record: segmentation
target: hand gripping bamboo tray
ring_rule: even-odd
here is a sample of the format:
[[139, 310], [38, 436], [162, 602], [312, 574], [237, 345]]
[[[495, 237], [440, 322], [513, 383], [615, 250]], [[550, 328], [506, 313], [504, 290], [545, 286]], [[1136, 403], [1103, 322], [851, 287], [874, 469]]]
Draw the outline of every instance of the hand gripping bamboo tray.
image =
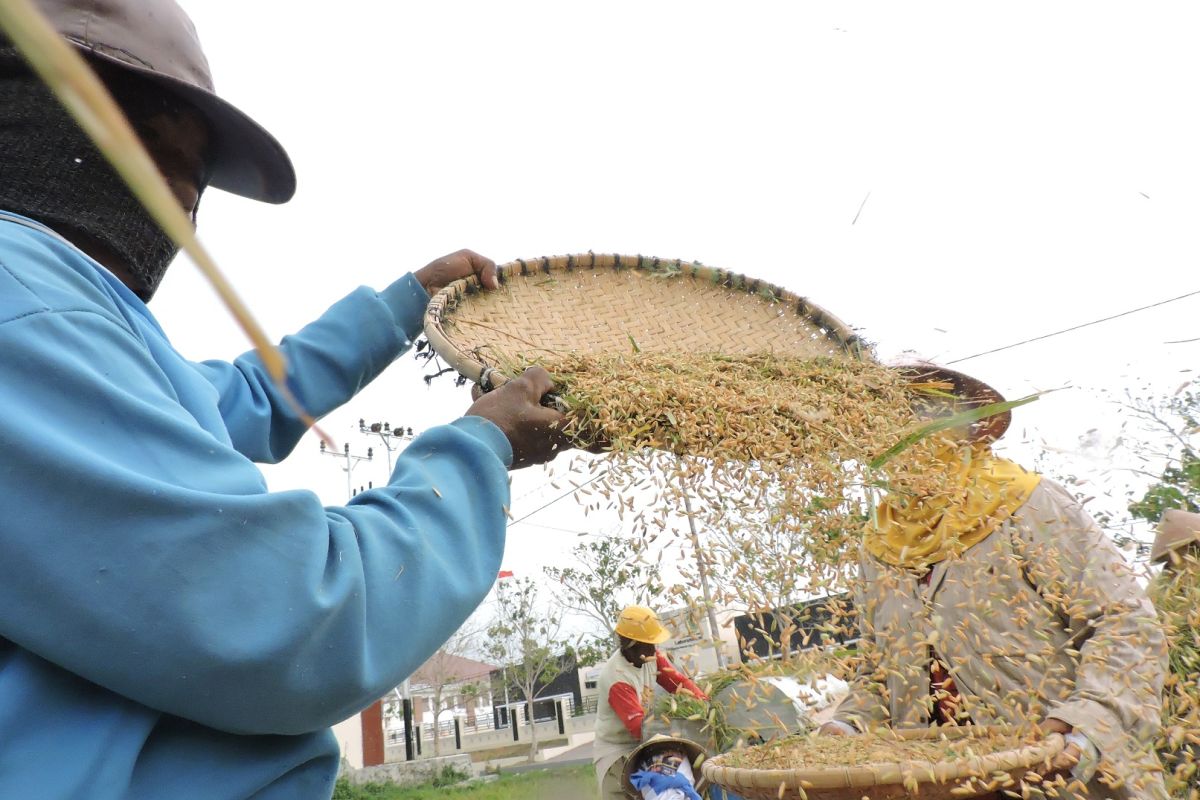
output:
[[[748, 800], [897, 800], [901, 798], [920, 798], [924, 800], [955, 800], [959, 798], [988, 798], [1021, 797], [1021, 783], [1033, 768], [1046, 763], [1063, 749], [1064, 741], [1058, 734], [1035, 743], [979, 755], [954, 757], [939, 761], [902, 761], [818, 768], [798, 766], [784, 769], [752, 769], [727, 766], [731, 754], [723, 754], [705, 761], [700, 769], [708, 782]], [[905, 741], [943, 739], [962, 742], [997, 730], [966, 725], [959, 728], [929, 728], [876, 732], [873, 736], [892, 737]]]
[[589, 253], [514, 261], [498, 267], [502, 286], [499, 291], [482, 292], [475, 278], [456, 281], [438, 292], [428, 306], [423, 329], [433, 348], [448, 365], [487, 391], [513, 377], [513, 364], [542, 361], [553, 355], [623, 352], [703, 352], [731, 354], [772, 352], [779, 355], [813, 357], [840, 354], [865, 355], [866, 347], [847, 325], [819, 306], [778, 286], [698, 263], [641, 256]]

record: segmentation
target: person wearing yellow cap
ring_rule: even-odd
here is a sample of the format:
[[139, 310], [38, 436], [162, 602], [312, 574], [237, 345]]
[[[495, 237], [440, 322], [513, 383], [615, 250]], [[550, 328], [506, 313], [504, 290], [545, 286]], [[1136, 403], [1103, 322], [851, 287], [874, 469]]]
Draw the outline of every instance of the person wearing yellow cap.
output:
[[622, 785], [623, 770], [628, 757], [641, 743], [643, 721], [656, 683], [669, 693], [685, 691], [701, 699], [708, 698], [688, 677], [674, 667], [656, 647], [670, 638], [670, 634], [651, 609], [641, 606], [628, 606], [620, 613], [615, 630], [618, 640], [618, 648], [603, 666], [598, 683], [599, 697], [593, 754], [601, 798], [607, 800], [625, 797]]
[[[990, 446], [1007, 428], [1011, 415], [1006, 412], [928, 438], [886, 466], [887, 490], [865, 525], [857, 593], [863, 665], [823, 734], [854, 735], [878, 726], [992, 725], [1037, 726], [1044, 735], [1062, 734], [1065, 746], [1043, 772], [1070, 787], [1056, 790], [1058, 798], [1165, 799], [1166, 793], [1154, 748], [1166, 662], [1165, 637], [1147, 595], [1123, 557], [1079, 502], [1066, 489], [995, 454]], [[911, 383], [918, 414], [931, 419], [1003, 401], [994, 389], [968, 376], [927, 363], [900, 368]]]
[[1162, 572], [1152, 585], [1151, 595], [1167, 630], [1170, 670], [1163, 702], [1163, 732], [1160, 738], [1159, 751], [1166, 769], [1168, 786], [1177, 797], [1200, 797], [1200, 744], [1195, 737], [1200, 728], [1200, 689], [1195, 678], [1200, 671], [1200, 513], [1175, 509], [1166, 511], [1160, 522], [1150, 556], [1151, 562], [1162, 564]]

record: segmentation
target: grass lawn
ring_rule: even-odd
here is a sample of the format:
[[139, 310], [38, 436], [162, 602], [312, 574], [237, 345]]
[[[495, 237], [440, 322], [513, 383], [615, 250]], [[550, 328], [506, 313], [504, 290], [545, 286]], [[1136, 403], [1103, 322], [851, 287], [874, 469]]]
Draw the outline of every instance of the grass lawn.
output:
[[502, 774], [499, 780], [485, 784], [479, 783], [461, 787], [428, 785], [404, 788], [381, 784], [353, 788], [340, 783], [334, 795], [334, 800], [432, 800], [446, 798], [468, 800], [560, 800], [564, 798], [591, 800], [598, 797], [594, 770], [590, 764], [576, 767], [540, 770], [516, 774]]

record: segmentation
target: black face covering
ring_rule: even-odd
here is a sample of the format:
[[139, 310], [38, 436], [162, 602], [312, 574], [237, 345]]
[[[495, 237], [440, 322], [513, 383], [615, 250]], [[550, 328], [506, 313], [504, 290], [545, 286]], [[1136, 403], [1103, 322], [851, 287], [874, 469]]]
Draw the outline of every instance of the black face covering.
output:
[[[102, 244], [122, 259], [132, 275], [134, 292], [146, 302], [154, 294], [178, 248], [145, 211], [101, 154], [56, 99], [29, 70], [17, 53], [0, 41], [0, 209], [36, 219], [85, 249], [88, 239]], [[119, 102], [136, 127], [138, 121], [165, 110], [170, 101], [161, 91], [145, 91], [114, 91]]]

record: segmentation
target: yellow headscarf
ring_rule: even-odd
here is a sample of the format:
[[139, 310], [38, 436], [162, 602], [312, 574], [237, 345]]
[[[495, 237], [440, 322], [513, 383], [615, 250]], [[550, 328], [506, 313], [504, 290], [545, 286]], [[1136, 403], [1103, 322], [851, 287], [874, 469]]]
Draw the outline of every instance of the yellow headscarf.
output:
[[876, 557], [892, 565], [913, 569], [921, 569], [961, 553], [984, 539], [1023, 504], [1041, 480], [1039, 475], [1028, 472], [1013, 462], [995, 457], [986, 444], [961, 445], [947, 439], [935, 450], [932, 467], [938, 471], [939, 488], [935, 493], [909, 496], [894, 492], [885, 497], [876, 508], [865, 530], [865, 547]]

